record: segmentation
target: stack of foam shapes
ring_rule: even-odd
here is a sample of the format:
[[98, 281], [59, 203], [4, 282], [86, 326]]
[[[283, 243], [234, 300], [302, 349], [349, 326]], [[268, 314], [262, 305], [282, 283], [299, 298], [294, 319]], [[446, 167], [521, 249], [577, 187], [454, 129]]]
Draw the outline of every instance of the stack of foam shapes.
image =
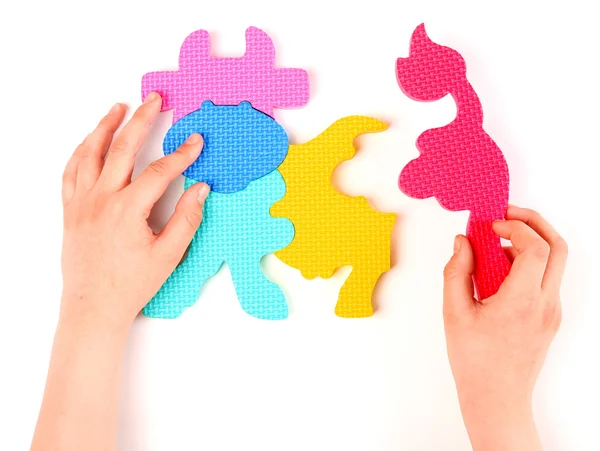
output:
[[154, 90], [163, 97], [163, 110], [173, 109], [173, 125], [164, 139], [164, 153], [168, 154], [176, 150], [191, 133], [200, 133], [204, 138], [204, 148], [198, 159], [184, 172], [186, 189], [197, 182], [206, 182], [211, 188], [203, 213], [203, 221], [191, 244], [186, 257], [143, 311], [147, 317], [174, 318], [196, 302], [203, 284], [218, 271], [224, 262], [228, 264], [239, 300], [243, 309], [251, 315], [262, 319], [284, 319], [288, 313], [286, 300], [280, 288], [265, 277], [260, 268], [261, 257], [289, 245], [295, 232], [289, 220], [270, 217], [269, 207], [283, 197], [286, 188], [280, 173], [276, 170], [288, 151], [288, 138], [282, 127], [271, 117], [275, 108], [297, 108], [307, 103], [309, 95], [308, 73], [300, 69], [274, 68], [275, 52], [270, 38], [259, 29], [251, 27], [246, 30], [247, 51], [242, 58], [214, 58], [210, 56], [210, 40], [206, 30], [197, 31], [186, 38], [179, 55], [179, 70], [147, 73], [142, 79], [142, 98]]
[[502, 248], [500, 239], [492, 230], [493, 221], [503, 219], [507, 210], [509, 190], [509, 173], [507, 164], [501, 151], [492, 139], [483, 129], [483, 110], [477, 95], [466, 77], [466, 65], [461, 55], [453, 49], [436, 44], [427, 35], [423, 24], [415, 30], [411, 40], [409, 57], [397, 59], [397, 77], [399, 85], [406, 95], [417, 101], [434, 101], [450, 94], [456, 102], [458, 111], [455, 120], [445, 127], [428, 130], [419, 136], [417, 143], [420, 156], [406, 165], [399, 178], [399, 186], [404, 193], [412, 197], [421, 199], [435, 197], [444, 208], [453, 211], [470, 210], [467, 233], [475, 253], [475, 270], [474, 279], [479, 299], [484, 299], [495, 294], [510, 270], [510, 263]]
[[[283, 218], [273, 218], [269, 213], [269, 207], [285, 195], [286, 187], [280, 173], [276, 169], [266, 176], [251, 182], [245, 190], [230, 194], [212, 192], [207, 198], [203, 212], [203, 221], [191, 244], [185, 259], [175, 270], [160, 290], [143, 310], [143, 314], [150, 317], [173, 318], [180, 316], [185, 308], [194, 304], [198, 298], [203, 284], [219, 270], [224, 262], [228, 265], [240, 304], [244, 311], [257, 318], [274, 320], [287, 318], [288, 312], [287, 302], [280, 288], [265, 277], [260, 267], [262, 257], [288, 245], [293, 240], [294, 230], [290, 221]], [[194, 184], [194, 180], [186, 179], [185, 185], [186, 189]]]
[[294, 225], [296, 235], [289, 246], [274, 253], [283, 262], [299, 270], [306, 279], [318, 277], [329, 278], [341, 266], [352, 266], [352, 271], [341, 289], [335, 311], [336, 315], [343, 317], [365, 317], [373, 314], [372, 293], [375, 285], [381, 274], [390, 269], [390, 240], [395, 218], [395, 214], [383, 214], [373, 210], [364, 197], [349, 197], [335, 190], [331, 183], [332, 172], [341, 162], [352, 158], [355, 154], [354, 140], [359, 134], [384, 131], [387, 125], [370, 117], [350, 116], [339, 120], [314, 139], [304, 144], [290, 146], [287, 158], [279, 168], [287, 186], [287, 191], [283, 199], [271, 207], [272, 216], [288, 217]]
[[225, 193], [234, 193], [245, 189], [251, 181], [261, 178], [276, 169], [284, 159], [288, 150], [288, 138], [283, 128], [273, 118], [255, 109], [246, 101], [237, 106], [215, 106], [211, 101], [205, 101], [200, 109], [183, 117], [172, 126], [164, 138], [164, 154], [169, 154], [178, 149], [192, 133], [200, 133], [204, 139], [203, 151], [194, 163], [184, 171], [183, 175], [196, 181], [203, 181], [209, 185], [212, 192]]
[[162, 110], [173, 110], [173, 122], [199, 109], [203, 102], [207, 100], [211, 101], [216, 105], [237, 105], [246, 100], [256, 109], [272, 117], [274, 108], [286, 109], [303, 107], [309, 100], [309, 82], [306, 70], [291, 68], [275, 68], [275, 50], [272, 42], [268, 35], [258, 28], [250, 27], [246, 31], [246, 54], [240, 58], [215, 58], [210, 56], [210, 38], [207, 31], [199, 30], [189, 35], [182, 45], [179, 56], [179, 71], [148, 72], [142, 79], [142, 98], [151, 92], [158, 92], [163, 98]]

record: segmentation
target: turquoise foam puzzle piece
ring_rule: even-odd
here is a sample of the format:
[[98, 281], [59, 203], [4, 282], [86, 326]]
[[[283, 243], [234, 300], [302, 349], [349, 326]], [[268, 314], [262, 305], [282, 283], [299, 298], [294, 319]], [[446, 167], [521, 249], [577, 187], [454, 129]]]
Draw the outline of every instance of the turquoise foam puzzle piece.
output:
[[[257, 318], [273, 320], [284, 319], [288, 316], [287, 302], [283, 293], [277, 285], [267, 279], [260, 268], [260, 262], [263, 256], [284, 248], [294, 239], [294, 229], [292, 223], [286, 218], [273, 218], [269, 212], [271, 205], [282, 198], [286, 190], [286, 185], [279, 171], [275, 171], [250, 183], [245, 190], [230, 194], [211, 192], [206, 200], [203, 212], [203, 221], [192, 241], [186, 259], [178, 266], [151, 301], [143, 308], [144, 316], [159, 318], [175, 318], [181, 315], [184, 309], [193, 305], [198, 298], [203, 284], [218, 272], [223, 263], [228, 263], [239, 301], [244, 311]], [[197, 182], [186, 177], [185, 190]]]

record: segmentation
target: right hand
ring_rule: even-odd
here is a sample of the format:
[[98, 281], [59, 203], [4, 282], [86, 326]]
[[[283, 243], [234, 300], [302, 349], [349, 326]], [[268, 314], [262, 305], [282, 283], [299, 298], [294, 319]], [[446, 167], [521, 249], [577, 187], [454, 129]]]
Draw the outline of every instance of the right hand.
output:
[[449, 360], [455, 381], [463, 417], [474, 449], [489, 451], [497, 450], [532, 451], [541, 448], [533, 420], [531, 401], [534, 386], [550, 345], [559, 327], [561, 320], [560, 288], [567, 257], [567, 244], [550, 224], [534, 211], [509, 206], [505, 221], [494, 222], [494, 230], [500, 237], [510, 240], [513, 245], [505, 250], [513, 263], [510, 273], [496, 294], [479, 302], [474, 297], [472, 276], [474, 269], [474, 256], [468, 239], [462, 235], [456, 237], [454, 254], [445, 268], [444, 299], [444, 319]]

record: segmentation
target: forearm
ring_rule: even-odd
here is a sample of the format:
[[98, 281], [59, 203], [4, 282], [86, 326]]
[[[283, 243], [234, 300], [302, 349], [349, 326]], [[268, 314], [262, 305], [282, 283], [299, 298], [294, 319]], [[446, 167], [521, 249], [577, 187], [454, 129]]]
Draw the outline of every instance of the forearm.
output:
[[50, 449], [56, 449], [62, 451], [97, 451], [113, 450], [116, 445], [116, 434], [119, 382], [122, 361], [128, 330], [127, 325], [119, 325], [97, 318], [91, 318], [77, 314], [61, 315], [55, 337], [43, 401], [31, 449], [33, 451], [44, 451]]
[[531, 402], [526, 399], [511, 400], [508, 396], [492, 399], [493, 395], [489, 397], [475, 397], [463, 396], [460, 403], [464, 421], [474, 451], [538, 451], [542, 450], [532, 413]]

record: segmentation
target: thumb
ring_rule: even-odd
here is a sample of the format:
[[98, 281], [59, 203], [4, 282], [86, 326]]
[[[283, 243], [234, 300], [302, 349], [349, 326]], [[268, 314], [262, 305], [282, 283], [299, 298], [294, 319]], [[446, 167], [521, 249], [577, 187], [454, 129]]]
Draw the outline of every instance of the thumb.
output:
[[175, 262], [179, 262], [184, 254], [202, 221], [203, 207], [210, 190], [207, 184], [203, 183], [197, 183], [185, 191], [177, 204], [174, 212], [164, 229], [157, 238], [156, 245], [162, 248], [165, 255], [172, 255]]
[[474, 258], [472, 248], [468, 239], [464, 235], [459, 235], [455, 237], [454, 248], [454, 254], [447, 264], [444, 270], [444, 308], [445, 312], [455, 312], [472, 307], [475, 301], [474, 296], [474, 289], [472, 276], [474, 269]]

